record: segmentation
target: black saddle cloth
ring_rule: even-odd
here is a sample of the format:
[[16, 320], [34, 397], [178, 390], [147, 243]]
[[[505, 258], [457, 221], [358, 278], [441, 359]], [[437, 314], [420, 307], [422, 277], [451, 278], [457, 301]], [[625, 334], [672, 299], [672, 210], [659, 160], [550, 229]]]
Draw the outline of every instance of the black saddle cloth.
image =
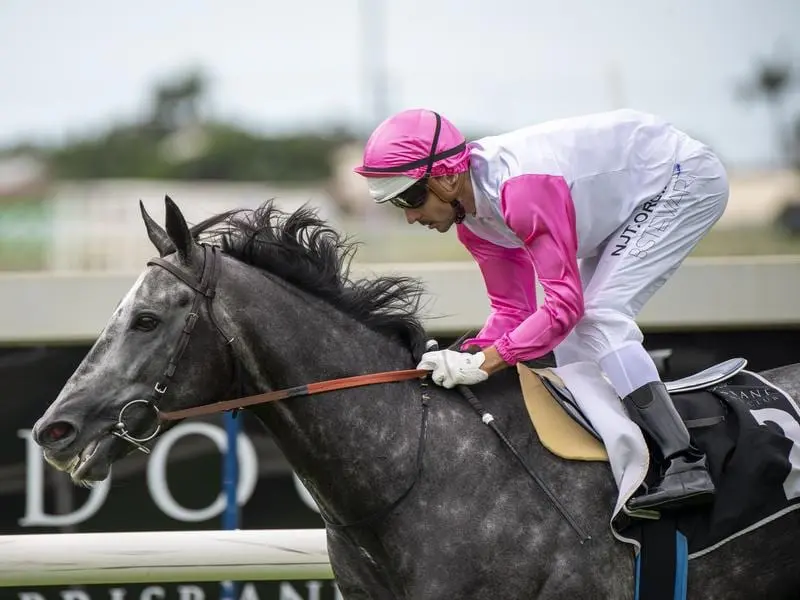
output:
[[[687, 537], [689, 554], [705, 550], [751, 527], [755, 528], [800, 506], [800, 413], [792, 399], [754, 373], [743, 370], [724, 382], [706, 389], [671, 394], [676, 408], [686, 423], [696, 446], [706, 453], [711, 476], [717, 489], [715, 501], [709, 507], [687, 509], [675, 515], [678, 530]], [[619, 529], [623, 534], [635, 536], [639, 521], [634, 520]], [[652, 482], [657, 478], [652, 460], [646, 482]]]

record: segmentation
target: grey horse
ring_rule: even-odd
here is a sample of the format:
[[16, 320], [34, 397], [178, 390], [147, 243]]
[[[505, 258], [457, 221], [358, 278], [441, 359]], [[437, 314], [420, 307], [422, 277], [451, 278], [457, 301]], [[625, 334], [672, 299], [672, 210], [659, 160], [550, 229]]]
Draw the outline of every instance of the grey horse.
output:
[[[425, 384], [421, 378], [292, 398], [248, 408], [262, 421], [325, 515], [330, 558], [339, 590], [346, 599], [610, 599], [634, 598], [634, 561], [631, 548], [612, 538], [609, 521], [617, 490], [607, 463], [563, 461], [542, 447], [526, 413], [514, 368], [470, 388], [499, 424], [508, 439], [591, 539], [585, 542], [459, 392]], [[93, 347], [32, 431], [48, 463], [70, 474], [75, 484], [90, 485], [107, 477], [111, 465], [135, 449], [127, 439], [145, 439], [157, 431], [151, 403], [166, 411], [341, 377], [414, 368], [427, 340], [418, 315], [423, 290], [417, 281], [399, 276], [352, 281], [348, 269], [355, 248], [306, 207], [286, 216], [268, 202], [255, 210], [229, 211], [189, 228], [178, 207], [167, 197], [165, 228], [155, 223], [141, 206], [147, 232], [158, 253], [118, 305]], [[707, 599], [797, 598], [800, 594], [799, 515], [797, 510], [690, 562], [688, 581], [689, 597]], [[800, 366], [793, 365], [761, 373], [794, 396], [800, 395]], [[114, 428], [126, 411], [124, 435]], [[214, 293], [202, 286], [214, 276]]]

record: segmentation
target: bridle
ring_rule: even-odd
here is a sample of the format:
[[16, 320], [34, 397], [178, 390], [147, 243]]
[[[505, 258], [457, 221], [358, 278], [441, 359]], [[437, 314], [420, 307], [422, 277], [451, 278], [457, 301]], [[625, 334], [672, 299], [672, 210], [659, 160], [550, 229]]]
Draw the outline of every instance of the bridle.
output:
[[[234, 338], [226, 334], [215, 317], [212, 304], [215, 296], [221, 261], [218, 247], [201, 243], [204, 257], [203, 270], [199, 280], [192, 275], [161, 257], [153, 257], [146, 262], [148, 266], [158, 266], [166, 270], [196, 292], [191, 307], [185, 319], [185, 323], [177, 343], [160, 378], [153, 385], [151, 397], [131, 400], [122, 407], [112, 434], [132, 444], [142, 452], [149, 453], [149, 449], [143, 444], [155, 438], [162, 429], [162, 419], [158, 418], [161, 414], [158, 405], [167, 391], [180, 361], [187, 347], [192, 333], [198, 321], [202, 304], [206, 304], [210, 320], [223, 338], [227, 346], [231, 348]], [[154, 430], [146, 435], [136, 437], [125, 424], [126, 411], [140, 404], [152, 410], [157, 418]]]
[[[161, 257], [153, 257], [147, 261], [147, 266], [157, 266], [163, 268], [191, 288], [196, 294], [177, 343], [160, 378], [154, 384], [149, 398], [140, 398], [129, 401], [121, 409], [115, 426], [111, 434], [130, 443], [147, 455], [150, 451], [144, 444], [157, 436], [165, 422], [228, 411], [235, 411], [248, 406], [331, 391], [382, 383], [396, 382], [412, 379], [423, 379], [430, 371], [412, 369], [381, 372], [312, 383], [175, 411], [161, 411], [159, 404], [168, 389], [200, 316], [200, 308], [205, 303], [209, 318], [232, 352], [235, 338], [226, 333], [215, 316], [213, 306], [221, 265], [220, 250], [218, 246], [201, 244], [204, 256], [203, 272], [199, 279]], [[133, 407], [141, 404], [153, 412], [156, 424], [153, 430], [145, 435], [135, 436], [125, 422], [126, 413]], [[238, 359], [233, 355], [234, 364], [238, 366]]]
[[[425, 378], [430, 371], [413, 369], [383, 372], [324, 381], [170, 412], [160, 410], [158, 404], [167, 391], [199, 318], [201, 306], [205, 302], [209, 318], [231, 351], [235, 338], [226, 334], [214, 315], [213, 306], [221, 264], [220, 251], [216, 245], [200, 244], [204, 254], [203, 270], [200, 280], [160, 257], [151, 258], [146, 264], [163, 268], [194, 290], [195, 296], [178, 341], [159, 380], [153, 385], [151, 397], [131, 400], [122, 407], [112, 434], [148, 455], [150, 451], [144, 444], [158, 436], [164, 422], [175, 421], [189, 417], [238, 410], [243, 407], [295, 397], [374, 384], [396, 382], [418, 378], [423, 389], [421, 396], [422, 412], [416, 459], [416, 472], [409, 486], [391, 503], [377, 512], [356, 521], [347, 523], [338, 523], [325, 514], [320, 506], [320, 514], [328, 526], [338, 528], [348, 528], [368, 525], [384, 517], [405, 499], [420, 479], [426, 438], [430, 396], [424, 389], [427, 385]], [[125, 422], [126, 411], [139, 404], [143, 404], [153, 412], [156, 419], [155, 429], [147, 435], [137, 436], [131, 433]], [[233, 358], [235, 366], [239, 364], [234, 353]]]

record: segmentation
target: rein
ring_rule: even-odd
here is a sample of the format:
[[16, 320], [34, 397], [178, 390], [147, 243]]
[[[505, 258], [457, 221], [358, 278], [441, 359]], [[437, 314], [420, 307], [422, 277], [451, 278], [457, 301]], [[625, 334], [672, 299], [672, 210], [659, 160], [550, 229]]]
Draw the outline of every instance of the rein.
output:
[[220, 412], [234, 410], [254, 405], [297, 397], [375, 384], [396, 382], [418, 378], [424, 378], [430, 371], [412, 369], [410, 370], [396, 370], [322, 381], [244, 397], [175, 411], [161, 411], [156, 407], [157, 414], [160, 420], [167, 421], [177, 420]]

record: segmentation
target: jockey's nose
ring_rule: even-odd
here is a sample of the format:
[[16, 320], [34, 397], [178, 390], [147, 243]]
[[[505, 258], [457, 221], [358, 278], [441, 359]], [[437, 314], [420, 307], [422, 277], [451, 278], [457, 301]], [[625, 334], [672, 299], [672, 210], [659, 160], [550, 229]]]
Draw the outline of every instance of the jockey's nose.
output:
[[405, 213], [408, 224], [413, 224], [418, 221], [420, 216], [418, 211], [413, 209], [405, 209]]

